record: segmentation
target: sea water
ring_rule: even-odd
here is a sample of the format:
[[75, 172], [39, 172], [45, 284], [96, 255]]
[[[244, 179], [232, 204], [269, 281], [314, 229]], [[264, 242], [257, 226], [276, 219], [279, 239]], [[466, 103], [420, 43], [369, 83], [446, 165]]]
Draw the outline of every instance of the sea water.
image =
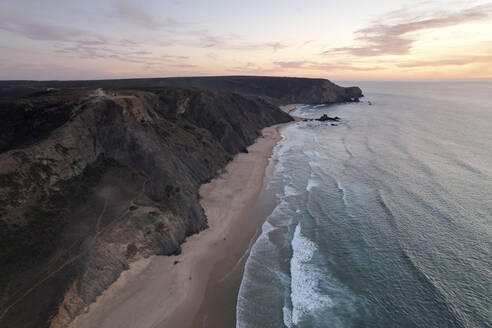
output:
[[492, 83], [480, 82], [456, 83], [398, 83], [369, 82], [360, 84], [366, 97], [359, 103], [319, 106], [305, 106], [297, 109], [291, 114], [305, 118], [316, 118], [324, 114], [341, 117], [340, 123], [311, 121], [292, 124], [282, 130], [283, 139], [276, 148], [276, 165], [266, 187], [278, 197], [278, 205], [263, 225], [261, 234], [253, 246], [246, 264], [237, 303], [237, 327], [492, 327]]

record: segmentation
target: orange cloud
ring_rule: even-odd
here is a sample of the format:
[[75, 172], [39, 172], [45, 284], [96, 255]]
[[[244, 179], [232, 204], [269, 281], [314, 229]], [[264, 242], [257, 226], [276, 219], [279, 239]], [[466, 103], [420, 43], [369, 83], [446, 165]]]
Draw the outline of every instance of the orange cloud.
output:
[[[355, 56], [403, 55], [409, 53], [415, 40], [408, 36], [409, 33], [423, 30], [441, 28], [484, 19], [487, 18], [492, 10], [492, 4], [488, 4], [474, 7], [457, 13], [440, 13], [438, 17], [427, 19], [406, 22], [398, 24], [388, 25], [376, 23], [366, 28], [356, 31], [357, 36], [355, 39], [360, 45], [345, 47], [333, 48], [322, 52], [322, 55], [331, 55], [335, 53], [348, 53]], [[401, 11], [400, 15], [407, 15], [409, 14]]]

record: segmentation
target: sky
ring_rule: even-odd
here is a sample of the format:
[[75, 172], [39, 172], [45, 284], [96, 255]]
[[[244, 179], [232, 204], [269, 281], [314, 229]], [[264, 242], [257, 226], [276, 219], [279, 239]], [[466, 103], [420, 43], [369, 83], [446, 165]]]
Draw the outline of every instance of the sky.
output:
[[318, 77], [340, 80], [458, 80], [492, 79], [492, 1], [474, 0], [467, 1], [345, 0], [247, 0], [145, 0], [87, 0], [83, 1], [61, 0], [0, 0], [0, 80], [20, 79], [51, 80], [220, 75], [260, 75]]

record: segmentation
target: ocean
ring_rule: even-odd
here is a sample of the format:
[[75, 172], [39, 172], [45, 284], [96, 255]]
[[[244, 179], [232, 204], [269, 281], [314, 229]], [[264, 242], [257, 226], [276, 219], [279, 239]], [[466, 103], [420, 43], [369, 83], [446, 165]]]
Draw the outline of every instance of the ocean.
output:
[[360, 103], [300, 107], [291, 114], [305, 118], [317, 118], [324, 114], [341, 117], [336, 127], [329, 122], [300, 122], [281, 129], [283, 140], [276, 146], [273, 173], [267, 179], [265, 188], [276, 196], [278, 204], [263, 225], [261, 234], [254, 244], [246, 264], [237, 302], [237, 327], [492, 327], [492, 83], [480, 82], [455, 83], [421, 82], [358, 82], [365, 95]]

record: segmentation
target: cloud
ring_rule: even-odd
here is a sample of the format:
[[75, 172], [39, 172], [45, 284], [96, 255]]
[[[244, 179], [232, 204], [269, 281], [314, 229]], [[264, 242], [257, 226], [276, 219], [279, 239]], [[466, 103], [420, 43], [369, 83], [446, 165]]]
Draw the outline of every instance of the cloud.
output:
[[89, 59], [110, 59], [130, 63], [150, 65], [189, 65], [184, 63], [190, 58], [186, 56], [166, 54], [158, 54], [136, 48], [132, 48], [126, 47], [121, 44], [112, 44], [95, 46], [76, 43], [74, 44], [59, 44], [55, 45], [55, 53], [65, 56]]
[[249, 69], [258, 68], [253, 62], [247, 62], [246, 64], [238, 66], [232, 67], [232, 69], [237, 70], [245, 70]]
[[[98, 60], [102, 59], [143, 65], [148, 68], [161, 67], [192, 68], [189, 62], [189, 57], [177, 54], [163, 54], [159, 51], [147, 51], [146, 49], [155, 48], [155, 44], [140, 43], [140, 39], [131, 39], [127, 38], [117, 39], [87, 30], [38, 21], [36, 18], [2, 12], [0, 16], [0, 30], [4, 30], [24, 38], [48, 43], [49, 49], [58, 57]], [[165, 44], [159, 44], [163, 52], [166, 47], [181, 46], [192, 48], [210, 47], [218, 50], [233, 49], [242, 51], [268, 49], [275, 52], [288, 46], [280, 42], [252, 43], [246, 42], [239, 36], [234, 34], [216, 35], [205, 30], [183, 31], [174, 34], [175, 39], [167, 39]], [[148, 18], [145, 13], [140, 12], [135, 14], [132, 18], [138, 21]], [[120, 7], [119, 15], [131, 10], [130, 7]], [[155, 22], [148, 26], [157, 26]]]
[[321, 62], [301, 60], [302, 61], [278, 61], [274, 62], [274, 65], [279, 68], [288, 69], [295, 69], [318, 70], [332, 71], [334, 70], [357, 71], [372, 71], [382, 69], [382, 67], [373, 65], [371, 66], [361, 66], [353, 63], [341, 62], [333, 62], [335, 63], [327, 62]]
[[40, 22], [30, 17], [21, 16], [6, 12], [1, 14], [0, 15], [0, 29], [15, 34], [20, 35], [32, 40], [49, 41], [58, 41], [62, 42], [73, 41], [78, 41], [87, 44], [102, 44], [106, 43], [106, 39], [101, 36], [85, 30], [63, 26], [59, 26], [54, 24]]
[[395, 65], [402, 68], [430, 67], [447, 66], [461, 66], [480, 63], [486, 63], [490, 64], [492, 61], [492, 55], [485, 55], [481, 56], [464, 56], [447, 58], [436, 60], [423, 60], [403, 62]]
[[288, 45], [280, 42], [269, 42], [271, 43], [266, 43], [262, 45], [263, 44], [259, 44], [260, 48], [262, 46], [270, 47], [274, 52], [277, 52], [277, 50], [284, 49], [288, 47]]
[[245, 41], [240, 35], [234, 34], [216, 35], [205, 29], [201, 30], [189, 30], [181, 33], [180, 38], [171, 41], [172, 44], [192, 47], [205, 48], [213, 48], [225, 50], [237, 50], [241, 51], [262, 50], [270, 50], [274, 52], [287, 48], [291, 45], [279, 41], [263, 42], [253, 42]]
[[235, 74], [259, 74], [257, 75], [266, 74], [274, 74], [279, 72], [278, 68], [265, 68], [256, 64], [252, 62], [247, 62], [246, 64], [233, 67], [227, 69], [227, 70], [232, 72]]
[[11, 13], [3, 12], [0, 15], [0, 29], [28, 39], [38, 41], [51, 42], [50, 46], [56, 55], [88, 59], [99, 59], [103, 58], [132, 63], [140, 63], [145, 64], [154, 63], [177, 62], [182, 65], [182, 61], [189, 59], [187, 56], [171, 55], [162, 55], [149, 52], [144, 49], [142, 44], [137, 41], [126, 38], [120, 39], [109, 38], [87, 30], [65, 26], [61, 26], [50, 23], [40, 22], [33, 18]]
[[219, 55], [217, 53], [212, 52], [208, 53], [204, 56], [213, 60], [217, 60], [219, 59]]
[[372, 71], [382, 69], [382, 67], [376, 66], [364, 67], [349, 63], [343, 62], [327, 63], [329, 62], [320, 62], [305, 60], [296, 60], [294, 61], [277, 61], [273, 62], [273, 66], [265, 67], [258, 65], [253, 62], [248, 62], [242, 65], [235, 66], [228, 69], [230, 71], [242, 74], [278, 74], [286, 71], [287, 70], [292, 70], [301, 69], [305, 71], [310, 70], [314, 72], [327, 71]]
[[302, 48], [312, 43], [314, 40], [308, 40], [304, 42], [299, 45], [298, 48]]
[[191, 64], [171, 64], [167, 66], [170, 66], [168, 67], [183, 68], [194, 68], [198, 66]]
[[326, 56], [338, 53], [347, 53], [357, 56], [405, 55], [409, 53], [415, 40], [408, 34], [424, 30], [441, 28], [484, 19], [490, 16], [492, 9], [492, 4], [486, 4], [473, 7], [459, 12], [449, 13], [442, 12], [434, 13], [432, 18], [418, 18], [414, 17], [409, 20], [404, 17], [414, 16], [414, 14], [405, 10], [392, 12], [387, 14], [386, 18], [400, 21], [400, 23], [386, 24], [375, 22], [371, 25], [355, 32], [356, 34], [355, 40], [357, 44], [355, 46], [332, 48], [321, 53]]
[[[274, 66], [279, 69], [293, 70], [298, 69], [320, 71], [371, 71], [384, 70], [390, 67], [396, 67], [402, 69], [424, 68], [431, 67], [454, 66], [462, 66], [476, 64], [486, 64], [490, 65], [492, 61], [492, 55], [473, 55], [469, 56], [455, 56], [437, 59], [404, 61], [386, 60], [382, 60], [366, 62], [357, 60], [347, 61], [321, 62], [306, 60], [280, 61], [273, 62]], [[492, 53], [492, 51], [486, 49], [485, 53]]]
[[8, 64], [1, 67], [1, 71], [2, 79], [8, 80], [11, 79], [24, 79], [29, 80], [33, 79], [38, 80], [63, 79], [89, 79], [106, 78], [108, 77], [107, 73], [100, 69], [102, 68], [90, 67], [77, 67], [72, 65], [68, 66], [61, 63], [45, 63], [20, 60], [11, 60]]
[[305, 68], [306, 66], [309, 62], [304, 60], [299, 60], [301, 61], [277, 61], [273, 63], [277, 66], [277, 67], [293, 69], [300, 68]]
[[132, 23], [135, 25], [154, 30], [164, 28], [173, 28], [181, 25], [181, 23], [170, 17], [160, 18], [155, 16], [146, 10], [144, 5], [133, 2], [126, 0], [112, 0], [111, 2], [112, 10], [111, 17], [115, 17]]
[[272, 52], [276, 52], [279, 50], [285, 49], [289, 47], [289, 45], [281, 42], [266, 42], [262, 43], [244, 42], [228, 42], [230, 43], [225, 43], [218, 45], [218, 48], [225, 49], [245, 51], [258, 50], [271, 50]]

